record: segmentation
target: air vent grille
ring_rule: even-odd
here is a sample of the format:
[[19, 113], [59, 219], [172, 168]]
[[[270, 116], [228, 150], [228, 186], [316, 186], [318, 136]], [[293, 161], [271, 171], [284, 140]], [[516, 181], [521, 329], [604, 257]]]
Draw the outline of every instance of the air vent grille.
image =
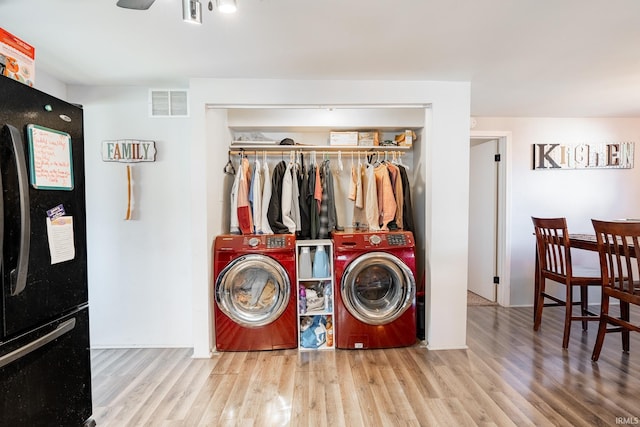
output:
[[188, 92], [185, 90], [150, 90], [150, 117], [188, 117]]

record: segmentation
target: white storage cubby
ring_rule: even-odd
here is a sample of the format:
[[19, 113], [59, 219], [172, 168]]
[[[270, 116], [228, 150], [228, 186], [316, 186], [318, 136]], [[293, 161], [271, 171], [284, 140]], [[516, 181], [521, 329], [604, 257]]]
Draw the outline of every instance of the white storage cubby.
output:
[[296, 242], [296, 264], [298, 315], [298, 342], [300, 350], [319, 350], [335, 348], [334, 297], [335, 288], [334, 283], [333, 252], [332, 240], [326, 239], [320, 240], [300, 240]]

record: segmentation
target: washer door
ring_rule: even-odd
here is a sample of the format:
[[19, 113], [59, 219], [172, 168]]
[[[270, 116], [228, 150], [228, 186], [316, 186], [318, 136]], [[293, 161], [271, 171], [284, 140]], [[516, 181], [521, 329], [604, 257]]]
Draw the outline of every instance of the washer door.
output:
[[413, 273], [406, 264], [396, 256], [383, 252], [371, 252], [360, 256], [350, 263], [344, 272], [341, 283], [341, 294], [342, 300], [349, 313], [362, 322], [371, 325], [382, 325], [392, 322], [402, 315], [412, 304], [415, 297], [415, 281]]
[[257, 254], [249, 254], [235, 259], [223, 269], [216, 280], [215, 291], [216, 302], [220, 310], [235, 322], [246, 327], [260, 327], [271, 323], [280, 317], [289, 303], [291, 292], [290, 281], [286, 271], [281, 264], [268, 256]]

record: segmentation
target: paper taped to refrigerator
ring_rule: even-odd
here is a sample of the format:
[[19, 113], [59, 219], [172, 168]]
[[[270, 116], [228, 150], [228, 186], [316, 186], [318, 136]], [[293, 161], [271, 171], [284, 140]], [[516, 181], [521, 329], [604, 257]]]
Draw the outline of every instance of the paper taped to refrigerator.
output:
[[51, 259], [51, 264], [54, 264], [74, 259], [75, 257], [75, 251], [73, 225], [73, 216], [62, 216], [52, 221], [50, 218], [46, 218], [47, 230]]

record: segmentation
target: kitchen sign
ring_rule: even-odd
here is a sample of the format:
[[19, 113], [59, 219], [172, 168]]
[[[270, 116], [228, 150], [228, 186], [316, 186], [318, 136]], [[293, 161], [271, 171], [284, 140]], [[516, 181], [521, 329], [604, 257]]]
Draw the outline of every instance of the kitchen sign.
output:
[[102, 146], [102, 155], [103, 161], [131, 163], [142, 162], [154, 162], [156, 154], [155, 141], [127, 140], [112, 140], [110, 141], [103, 141]]
[[621, 143], [581, 144], [533, 144], [533, 169], [540, 170], [579, 169], [612, 168], [623, 169], [633, 168], [634, 152], [634, 142], [619, 142]]

